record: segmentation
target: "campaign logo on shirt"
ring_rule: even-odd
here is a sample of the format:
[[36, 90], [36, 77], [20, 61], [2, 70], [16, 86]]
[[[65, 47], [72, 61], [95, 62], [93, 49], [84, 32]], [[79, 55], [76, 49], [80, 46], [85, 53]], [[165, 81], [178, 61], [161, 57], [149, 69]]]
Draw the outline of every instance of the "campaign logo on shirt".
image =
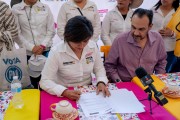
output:
[[86, 58], [86, 63], [88, 64], [92, 62], [94, 62], [93, 57], [91, 56]]
[[68, 62], [63, 62], [63, 64], [64, 66], [69, 65], [75, 64], [75, 61], [70, 61]]
[[92, 6], [88, 8], [88, 11], [95, 11], [94, 7]]
[[37, 6], [35, 10], [37, 11], [35, 12], [45, 11], [45, 7], [43, 6], [44, 7], [39, 7]]

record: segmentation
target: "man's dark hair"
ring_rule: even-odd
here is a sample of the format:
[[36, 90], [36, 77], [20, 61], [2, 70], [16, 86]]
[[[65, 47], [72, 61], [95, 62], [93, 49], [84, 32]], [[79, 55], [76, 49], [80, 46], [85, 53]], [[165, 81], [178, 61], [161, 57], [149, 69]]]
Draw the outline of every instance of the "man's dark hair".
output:
[[93, 27], [91, 23], [86, 17], [80, 16], [76, 16], [72, 18], [68, 20], [68, 21], [65, 27], [64, 36], [64, 40], [68, 42], [71, 41], [71, 42], [75, 42], [77, 43], [87, 39], [91, 37], [92, 37], [93, 33]]
[[132, 18], [135, 14], [136, 15], [140, 18], [144, 17], [142, 16], [147, 16], [149, 20], [149, 25], [153, 24], [152, 23], [153, 18], [153, 14], [152, 10], [142, 9], [144, 8], [139, 8], [135, 10], [132, 16]]
[[[180, 1], [178, 0], [174, 0], [172, 4], [172, 7], [174, 8], [175, 12], [179, 6]], [[156, 10], [162, 5], [161, 0], [159, 0], [157, 4], [155, 6], [155, 10]]]

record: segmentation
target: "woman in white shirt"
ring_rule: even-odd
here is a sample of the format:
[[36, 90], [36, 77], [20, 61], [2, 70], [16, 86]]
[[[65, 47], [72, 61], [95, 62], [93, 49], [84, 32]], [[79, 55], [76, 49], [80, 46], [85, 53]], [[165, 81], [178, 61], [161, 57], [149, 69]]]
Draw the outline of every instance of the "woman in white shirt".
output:
[[163, 37], [167, 54], [167, 60], [166, 71], [167, 73], [171, 72], [172, 69], [177, 60], [177, 59], [174, 54], [174, 50], [176, 42], [175, 35], [173, 31], [166, 27], [168, 23], [172, 17], [173, 13], [175, 13], [175, 12], [179, 6], [179, 0], [159, 0], [157, 4], [152, 8], [154, 14], [153, 19], [153, 25], [152, 30], [154, 30], [158, 31], [161, 35]]
[[58, 23], [57, 29], [57, 33], [61, 40], [64, 40], [64, 35], [63, 37], [64, 32], [64, 28], [68, 20], [73, 17], [80, 15], [84, 16], [89, 20], [91, 21], [94, 31], [94, 33], [91, 39], [92, 40], [96, 42], [98, 41], [101, 30], [100, 17], [98, 12], [97, 7], [94, 2], [93, 2], [89, 0], [70, 0], [62, 5], [59, 12], [58, 16], [57, 25]]
[[[16, 18], [18, 28], [19, 32], [19, 38], [23, 45], [26, 49], [27, 53], [27, 57], [29, 60], [32, 54], [39, 55], [43, 55], [47, 56], [49, 50], [52, 45], [53, 42], [52, 39], [54, 37], [55, 33], [54, 21], [53, 16], [50, 9], [47, 5], [40, 2], [38, 1], [40, 0], [23, 0], [22, 2], [13, 6], [12, 10]], [[36, 88], [38, 87], [38, 83], [40, 79], [40, 76], [36, 77], [35, 77], [31, 75], [31, 81], [34, 87]]]
[[123, 32], [127, 31], [131, 29], [131, 17], [133, 13], [133, 10], [130, 8], [136, 8], [140, 6], [142, 4], [143, 0], [117, 0], [117, 6], [112, 10], [107, 13], [103, 21], [102, 25], [102, 29], [101, 38], [105, 46], [106, 45], [112, 45], [113, 42], [117, 35]]
[[97, 80], [97, 92], [98, 94], [101, 90], [104, 94], [104, 96], [109, 96], [110, 94], [107, 88], [106, 89], [106, 85], [108, 81], [107, 79], [105, 70], [97, 47], [95, 42], [91, 41], [90, 40], [93, 34], [93, 28], [91, 22], [84, 17], [82, 16], [78, 16], [71, 18], [67, 23], [65, 27], [64, 38], [64, 43], [61, 43], [53, 47], [50, 52], [49, 56], [47, 60], [44, 68], [42, 72], [42, 77], [40, 83], [41, 88], [53, 95], [62, 96], [66, 97], [73, 100], [78, 100], [80, 96], [80, 91], [72, 90], [68, 90], [67, 87], [71, 87], [87, 85], [91, 84], [91, 73], [95, 73]]

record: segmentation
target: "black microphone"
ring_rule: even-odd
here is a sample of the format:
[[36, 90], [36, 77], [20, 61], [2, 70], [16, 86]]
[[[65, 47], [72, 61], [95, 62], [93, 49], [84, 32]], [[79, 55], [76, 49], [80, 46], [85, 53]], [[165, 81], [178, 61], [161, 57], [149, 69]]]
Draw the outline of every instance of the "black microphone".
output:
[[167, 102], [168, 104], [168, 100], [164, 97], [162, 93], [158, 91], [157, 90], [153, 84], [152, 84], [154, 81], [152, 77], [146, 72], [144, 68], [140, 67], [136, 69], [135, 72], [137, 76], [141, 81], [141, 82], [144, 86], [148, 86], [150, 90], [152, 90], [154, 92], [154, 96], [158, 103], [162, 106], [166, 104]]

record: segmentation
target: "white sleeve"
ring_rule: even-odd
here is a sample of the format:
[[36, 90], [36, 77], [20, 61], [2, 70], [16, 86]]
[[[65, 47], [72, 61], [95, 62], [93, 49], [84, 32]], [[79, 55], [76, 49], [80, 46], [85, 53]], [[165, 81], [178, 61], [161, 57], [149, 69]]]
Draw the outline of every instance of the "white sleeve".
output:
[[40, 82], [40, 87], [49, 93], [49, 94], [56, 95], [59, 97], [60, 97], [64, 90], [67, 89], [67, 88], [61, 85], [56, 83], [55, 80], [57, 80], [57, 75], [58, 69], [59, 59], [55, 56], [58, 56], [51, 50], [45, 65], [43, 70], [41, 74], [42, 76]]
[[99, 36], [101, 33], [101, 23], [99, 14], [96, 6], [95, 6], [94, 10], [95, 8], [94, 22], [94, 23], [93, 27], [94, 31], [93, 35], [91, 39], [92, 40], [95, 42], [97, 42], [99, 38]]
[[112, 42], [110, 38], [110, 15], [111, 14], [107, 13], [102, 23], [102, 30], [101, 37], [102, 41], [104, 44], [105, 45], [112, 45]]
[[97, 46], [95, 46], [95, 62], [94, 60], [95, 64], [94, 62], [93, 72], [95, 75], [97, 79], [97, 83], [100, 81], [104, 82], [106, 85], [108, 82], [108, 81], [105, 70], [102, 60], [100, 56], [100, 54], [98, 50]]
[[57, 23], [57, 33], [61, 40], [64, 40], [64, 34], [63, 36], [64, 32], [64, 28], [67, 22], [66, 15], [65, 4], [63, 4], [60, 9], [58, 14]]
[[18, 31], [18, 36], [20, 40], [20, 41], [23, 45], [21, 46], [25, 46], [27, 50], [32, 51], [32, 50], [35, 45], [29, 42], [25, 39], [21, 33], [21, 30], [19, 21], [18, 16], [16, 11], [18, 11], [15, 9], [18, 9], [13, 6], [12, 11], [15, 17], [17, 25]]
[[42, 43], [41, 44], [45, 46], [47, 46], [47, 44], [51, 41], [52, 41], [53, 36], [54, 38], [55, 33], [55, 29], [53, 16], [51, 10], [50, 9], [46, 4], [46, 6], [48, 10], [48, 15], [46, 29], [46, 36]]

